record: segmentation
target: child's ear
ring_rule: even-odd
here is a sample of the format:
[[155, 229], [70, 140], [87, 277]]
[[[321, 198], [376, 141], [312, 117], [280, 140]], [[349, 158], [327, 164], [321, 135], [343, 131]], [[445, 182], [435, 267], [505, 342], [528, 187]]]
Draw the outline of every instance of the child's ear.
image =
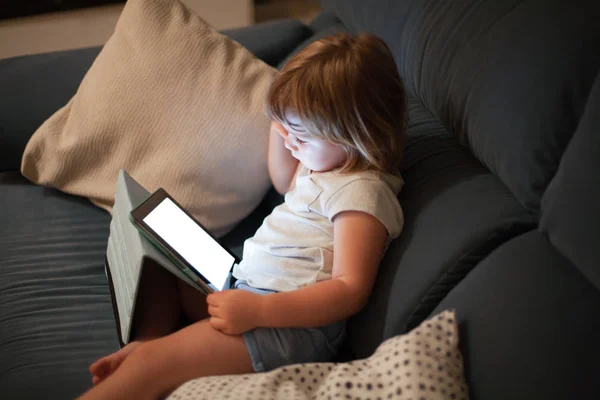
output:
[[276, 121], [272, 121], [271, 126], [271, 130], [273, 130], [284, 138], [288, 136], [288, 132], [287, 131], [283, 126], [282, 124]]

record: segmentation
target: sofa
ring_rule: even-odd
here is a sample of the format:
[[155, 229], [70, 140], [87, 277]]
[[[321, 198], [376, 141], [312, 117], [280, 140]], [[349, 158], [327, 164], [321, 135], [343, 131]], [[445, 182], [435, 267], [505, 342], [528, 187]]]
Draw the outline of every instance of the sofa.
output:
[[[408, 93], [409, 122], [402, 168], [405, 185], [399, 197], [405, 216], [404, 231], [388, 248], [368, 305], [348, 321], [348, 334], [336, 361], [341, 362], [369, 357], [384, 340], [410, 331], [430, 316], [454, 308], [459, 326], [460, 346], [471, 399], [600, 399], [600, 174], [600, 4], [595, 0], [491, 0], [400, 0], [384, 1], [322, 0], [322, 13], [307, 25], [295, 20], [281, 20], [223, 32], [272, 66], [280, 67], [288, 57], [311, 41], [336, 32], [371, 32], [383, 38], [391, 48]], [[104, 263], [111, 216], [86, 200], [31, 183], [20, 174], [21, 157], [29, 138], [41, 123], [69, 101], [100, 49], [96, 47], [0, 60], [0, 342], [0, 397], [9, 399], [74, 398], [92, 385], [87, 366], [95, 359], [118, 349], [119, 343]], [[254, 211], [222, 240], [240, 257], [243, 244], [282, 197], [272, 189]]]

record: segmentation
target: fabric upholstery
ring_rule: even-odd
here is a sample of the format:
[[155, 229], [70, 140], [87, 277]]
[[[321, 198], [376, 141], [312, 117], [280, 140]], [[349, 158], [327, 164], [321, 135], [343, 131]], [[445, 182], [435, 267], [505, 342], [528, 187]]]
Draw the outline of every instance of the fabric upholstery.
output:
[[370, 355], [382, 340], [409, 330], [423, 321], [452, 288], [494, 248], [513, 237], [536, 226], [536, 219], [524, 209], [506, 187], [459, 144], [412, 95], [409, 99], [409, 126], [402, 172], [405, 183], [399, 198], [405, 217], [404, 229], [399, 238], [391, 243], [381, 264], [376, 283], [367, 306], [357, 315], [351, 318], [347, 328], [353, 356], [361, 358]]
[[583, 0], [572, 2], [560, 0], [502, 0], [482, 2], [477, 0], [457, 1], [415, 0], [398, 1], [392, 0], [370, 1], [324, 0], [320, 3], [326, 11], [334, 12], [352, 31], [369, 31], [382, 36], [391, 47], [405, 84], [448, 129], [470, 147], [475, 155], [503, 181], [525, 207], [534, 212], [539, 212], [541, 196], [558, 167], [560, 157], [575, 129], [600, 62], [600, 7], [597, 0]]
[[327, 36], [333, 35], [339, 33], [344, 33], [348, 31], [343, 24], [334, 20], [323, 20], [322, 23], [315, 24], [318, 27], [324, 25], [323, 29], [320, 29], [315, 33], [307, 38], [295, 47], [293, 51], [288, 54], [278, 65], [278, 69], [280, 69], [294, 56], [310, 44]]
[[150, 192], [163, 187], [210, 231], [217, 236], [222, 236], [257, 206], [271, 185], [267, 169], [269, 121], [264, 112], [267, 90], [276, 71], [252, 55], [248, 50], [217, 32], [177, 0], [131, 0], [125, 6], [114, 33], [92, 65], [74, 97], [41, 126], [31, 138], [23, 154], [22, 173], [35, 183], [58, 188], [67, 193], [88, 197], [95, 204], [110, 212], [114, 199], [114, 187], [119, 169], [124, 169]]
[[600, 181], [598, 177], [600, 172], [600, 74], [599, 74], [576, 132], [563, 157], [558, 171], [543, 198], [542, 206], [541, 231], [547, 234], [557, 249], [579, 268], [584, 275], [600, 289]]
[[0, 171], [15, 170], [20, 168], [22, 155], [26, 145], [31, 136], [41, 124], [57, 110], [67, 103], [76, 91], [83, 77], [100, 51], [99, 47], [90, 48], [19, 57], [0, 60], [0, 90], [3, 94], [0, 98], [0, 132], [2, 139], [0, 150]]
[[432, 314], [448, 308], [456, 308], [461, 340], [460, 348], [465, 360], [465, 371], [472, 398], [490, 400], [503, 399], [528, 400], [534, 399], [561, 400], [570, 398], [593, 399], [600, 398], [600, 387], [598, 380], [600, 373], [600, 347], [596, 346], [600, 324], [600, 292], [565, 258], [561, 256], [547, 239], [535, 230], [510, 241], [497, 249], [451, 291]]
[[282, 19], [261, 23], [248, 27], [224, 30], [221, 33], [234, 40], [252, 52], [257, 58], [274, 67], [289, 54], [289, 52], [303, 40], [309, 37], [312, 33], [311, 29], [298, 20], [290, 19]]
[[76, 398], [92, 385], [88, 367], [94, 360], [119, 349], [110, 296], [103, 267], [108, 233], [109, 216], [85, 199], [67, 195], [56, 190], [33, 185], [17, 172], [2, 172], [0, 176], [0, 214], [0, 357], [0, 392], [4, 398], [35, 399], [42, 397], [60, 399]]
[[338, 17], [334, 13], [326, 12], [321, 12], [310, 22], [308, 26], [313, 32], [313, 33], [317, 33], [330, 27], [334, 25], [342, 24]]

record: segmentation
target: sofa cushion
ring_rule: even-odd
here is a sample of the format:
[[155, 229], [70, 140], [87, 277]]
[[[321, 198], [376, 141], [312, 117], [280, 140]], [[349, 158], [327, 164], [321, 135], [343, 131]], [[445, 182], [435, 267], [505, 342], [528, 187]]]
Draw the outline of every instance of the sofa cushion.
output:
[[447, 128], [471, 148], [476, 157], [496, 174], [529, 210], [539, 212], [541, 196], [557, 168], [563, 151], [574, 131], [600, 63], [600, 10], [597, 0], [585, 0], [574, 2], [559, 0], [504, 0], [488, 1], [470, 0], [455, 2], [428, 0], [384, 0], [371, 2], [339, 0], [323, 0], [322, 5], [326, 11], [335, 12], [348, 28], [354, 31], [366, 30], [382, 36], [391, 47], [406, 85]]
[[451, 291], [432, 314], [448, 308], [456, 308], [461, 340], [460, 348], [465, 360], [465, 371], [472, 398], [490, 400], [521, 399], [526, 400], [535, 399], [560, 400], [573, 398], [584, 399], [600, 399], [600, 385], [597, 380], [600, 375], [598, 336], [600, 329], [600, 292], [581, 273], [576, 267], [559, 253], [546, 238], [534, 230], [510, 241], [496, 250]]
[[542, 206], [541, 231], [548, 235], [551, 241], [561, 253], [571, 260], [582, 272], [590, 280], [600, 289], [600, 180], [597, 176], [600, 172], [600, 75], [599, 73], [576, 132], [563, 157], [558, 171], [543, 198]]
[[357, 315], [351, 318], [348, 328], [348, 336], [354, 356], [361, 358], [370, 355], [382, 340], [409, 330], [423, 321], [452, 288], [494, 248], [513, 237], [536, 226], [536, 219], [523, 208], [507, 188], [460, 145], [414, 97], [409, 96], [409, 127], [402, 169], [405, 185], [399, 197], [405, 216], [404, 229], [400, 237], [391, 243], [380, 267], [376, 283], [367, 306]]
[[7, 398], [31, 399], [46, 398], [75, 398], [92, 385], [88, 369], [91, 362], [118, 349], [118, 343], [110, 296], [103, 265], [110, 219], [108, 215], [84, 199], [67, 195], [56, 190], [32, 185], [17, 172], [0, 174], [0, 239], [0, 391]]
[[114, 188], [119, 169], [124, 169], [150, 192], [162, 187], [216, 236], [222, 236], [257, 206], [271, 185], [267, 168], [267, 154], [270, 123], [264, 112], [267, 91], [276, 72], [240, 45], [219, 33], [177, 0], [131, 0], [126, 3], [113, 35], [108, 41], [84, 78], [75, 96], [36, 131], [30, 140], [23, 155], [22, 173], [35, 183], [55, 187], [67, 193], [88, 197], [95, 204], [110, 212], [114, 201]]
[[[0, 60], [0, 93], [10, 93], [10, 96], [0, 96], [0, 125], [3, 135], [0, 150], [0, 171], [15, 170], [19, 169], [23, 151], [33, 132], [58, 109], [68, 102], [75, 93], [85, 74], [100, 51], [101, 47], [88, 48], [24, 56]], [[298, 20], [278, 20], [247, 27], [223, 30], [222, 33], [244, 46], [256, 56], [270, 65], [275, 66], [299, 43], [312, 34], [312, 30]]]

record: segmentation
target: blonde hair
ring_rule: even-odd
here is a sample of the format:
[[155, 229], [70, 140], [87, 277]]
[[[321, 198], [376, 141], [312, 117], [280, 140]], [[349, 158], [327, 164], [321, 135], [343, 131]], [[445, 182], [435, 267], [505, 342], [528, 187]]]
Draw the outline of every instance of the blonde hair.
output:
[[274, 79], [269, 90], [266, 111], [268, 117], [281, 123], [288, 123], [286, 112], [293, 111], [300, 119], [309, 134], [339, 145], [344, 149], [347, 155], [345, 164], [338, 169], [342, 172], [353, 172], [373, 169], [397, 175], [402, 152], [407, 123], [407, 101], [403, 83], [390, 50], [383, 40], [371, 34], [338, 34], [315, 41], [290, 59]]

